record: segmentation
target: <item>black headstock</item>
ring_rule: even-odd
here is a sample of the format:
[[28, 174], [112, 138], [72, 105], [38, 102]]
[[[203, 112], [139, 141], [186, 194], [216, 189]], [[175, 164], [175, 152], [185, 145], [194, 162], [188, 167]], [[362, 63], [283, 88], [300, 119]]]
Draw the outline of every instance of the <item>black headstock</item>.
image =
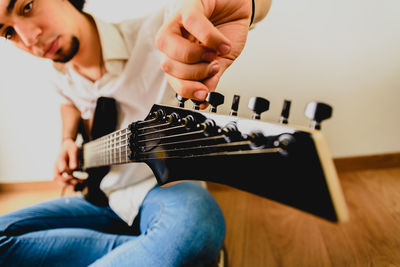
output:
[[[132, 123], [129, 128], [130, 161], [146, 162], [152, 169], [156, 176], [158, 183], [162, 185], [173, 181], [184, 180], [199, 180], [219, 183], [227, 185], [280, 202], [335, 222], [345, 221], [347, 217], [347, 210], [336, 172], [327, 146], [320, 130], [320, 123], [325, 115], [311, 114], [311, 108], [306, 109], [313, 120], [318, 121], [318, 127], [306, 129], [288, 125], [289, 105], [283, 107], [281, 123], [259, 121], [262, 112], [268, 109], [269, 101], [262, 98], [252, 98], [248, 107], [254, 111], [253, 119], [240, 118], [236, 116], [238, 107], [239, 97], [235, 95], [231, 115], [222, 115], [207, 111], [160, 105], [154, 105], [149, 114], [143, 121]], [[221, 104], [221, 97], [215, 95], [210, 97], [217, 105]], [[314, 107], [315, 113], [319, 109]]]

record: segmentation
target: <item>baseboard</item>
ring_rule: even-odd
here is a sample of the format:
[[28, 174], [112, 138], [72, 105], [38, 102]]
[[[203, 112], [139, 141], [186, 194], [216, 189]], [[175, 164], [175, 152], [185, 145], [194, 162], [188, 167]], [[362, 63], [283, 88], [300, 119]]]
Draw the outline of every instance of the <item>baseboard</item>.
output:
[[0, 182], [0, 193], [18, 192], [25, 191], [46, 190], [61, 190], [61, 188], [56, 182], [52, 181], [34, 181], [30, 182], [10, 182], [4, 183]]
[[338, 172], [357, 171], [361, 170], [374, 169], [387, 168], [400, 167], [400, 153], [388, 153], [384, 154], [380, 154], [361, 156], [349, 157], [335, 158], [334, 161], [336, 168]]

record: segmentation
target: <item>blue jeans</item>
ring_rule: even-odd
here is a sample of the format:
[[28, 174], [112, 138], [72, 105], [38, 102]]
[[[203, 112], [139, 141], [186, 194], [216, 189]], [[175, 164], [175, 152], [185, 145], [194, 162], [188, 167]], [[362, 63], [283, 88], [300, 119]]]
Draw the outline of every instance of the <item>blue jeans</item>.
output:
[[148, 194], [142, 204], [138, 218], [133, 226], [129, 226], [120, 219], [109, 207], [99, 207], [92, 204], [79, 197], [66, 197], [45, 202], [1, 216], [0, 221], [0, 266], [71, 266], [75, 267], [84, 266], [141, 266], [206, 266], [216, 260], [225, 238], [225, 224], [222, 212], [214, 199], [208, 191], [198, 184], [193, 182], [182, 182], [169, 187], [155, 187]]

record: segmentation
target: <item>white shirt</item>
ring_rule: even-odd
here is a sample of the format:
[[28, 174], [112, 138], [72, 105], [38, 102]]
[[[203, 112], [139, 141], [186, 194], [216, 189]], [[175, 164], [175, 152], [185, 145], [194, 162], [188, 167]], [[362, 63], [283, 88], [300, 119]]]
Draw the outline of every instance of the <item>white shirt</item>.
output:
[[[84, 120], [93, 117], [97, 99], [100, 95], [116, 99], [118, 112], [118, 129], [126, 128], [131, 123], [138, 120], [143, 120], [149, 112], [153, 104], [157, 103], [170, 104], [176, 105], [175, 93], [168, 85], [165, 74], [160, 67], [160, 53], [155, 46], [155, 37], [158, 30], [171, 14], [172, 9], [166, 8], [149, 17], [129, 20], [116, 24], [107, 23], [94, 17], [99, 33], [107, 72], [100, 80], [93, 82], [80, 75], [71, 68], [56, 71], [55, 86], [66, 103], [73, 103], [80, 111]], [[112, 166], [110, 172], [103, 178], [100, 187], [108, 196], [110, 207], [126, 222], [131, 225], [146, 194], [157, 183], [152, 171], [145, 163], [131, 163], [129, 164]]]

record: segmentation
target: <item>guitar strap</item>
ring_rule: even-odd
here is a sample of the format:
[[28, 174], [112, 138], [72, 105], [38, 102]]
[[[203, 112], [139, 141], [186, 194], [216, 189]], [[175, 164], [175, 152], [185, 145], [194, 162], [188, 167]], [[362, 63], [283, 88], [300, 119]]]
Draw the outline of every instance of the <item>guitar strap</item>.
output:
[[92, 128], [91, 133], [91, 138], [96, 139], [103, 136], [108, 134], [116, 130], [117, 120], [117, 111], [116, 102], [114, 98], [104, 97], [100, 97], [97, 101]]
[[[104, 97], [100, 97], [97, 101], [93, 122], [91, 133], [91, 138], [93, 140], [108, 134], [116, 130], [117, 120], [117, 107], [116, 102], [114, 98]], [[83, 194], [85, 199], [94, 204], [100, 206], [104, 206], [108, 205], [108, 201], [107, 197], [104, 193], [100, 188], [100, 183], [104, 176], [109, 172], [110, 168], [108, 165], [103, 167], [99, 167], [88, 169], [87, 172], [89, 175], [87, 179], [83, 182], [82, 188], [86, 187]]]

